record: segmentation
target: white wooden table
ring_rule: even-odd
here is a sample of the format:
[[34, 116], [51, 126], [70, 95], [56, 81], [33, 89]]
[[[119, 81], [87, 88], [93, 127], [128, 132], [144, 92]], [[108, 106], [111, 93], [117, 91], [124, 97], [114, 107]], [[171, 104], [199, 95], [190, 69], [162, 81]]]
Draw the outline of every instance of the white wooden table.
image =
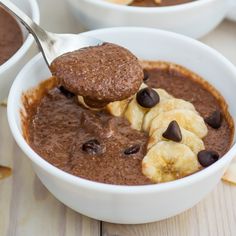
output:
[[[130, 225], [118, 225], [101, 222], [88, 218], [77, 213], [63, 205], [51, 195], [34, 174], [29, 162], [25, 156], [16, 145], [10, 133], [7, 122], [6, 113], [6, 108], [0, 107], [0, 163], [9, 166], [13, 167], [13, 174], [10, 178], [0, 181], [0, 236], [76, 236], [81, 235], [88, 236], [107, 235], [132, 236], [147, 236], [151, 235], [164, 236], [236, 236], [236, 186], [231, 186], [222, 182], [218, 184], [216, 189], [195, 207], [173, 218], [156, 223], [132, 226]], [[45, 0], [39, 0], [42, 16], [41, 25], [49, 30], [57, 32], [79, 32], [81, 29], [76, 23], [70, 15], [64, 1], [50, 0], [52, 6], [55, 2], [56, 8], [51, 14], [51, 8], [46, 6], [50, 2]], [[236, 65], [236, 23], [224, 21], [216, 30], [205, 37], [202, 41], [215, 48], [223, 54]]]

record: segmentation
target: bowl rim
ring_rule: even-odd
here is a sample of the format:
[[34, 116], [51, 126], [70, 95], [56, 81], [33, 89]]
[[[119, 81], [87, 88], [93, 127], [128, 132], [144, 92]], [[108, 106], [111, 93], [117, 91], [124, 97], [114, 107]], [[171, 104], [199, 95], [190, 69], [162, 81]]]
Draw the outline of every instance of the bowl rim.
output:
[[[26, 39], [24, 41], [20, 48], [16, 51], [14, 55], [9, 58], [6, 62], [1, 65], [0, 66], [0, 74], [3, 73], [19, 61], [26, 53], [29, 49], [31, 45], [32, 45], [34, 40], [32, 35], [30, 34], [28, 34]], [[38, 24], [40, 23], [40, 13], [38, 4], [36, 0], [26, 0], [28, 5], [29, 5], [32, 15], [32, 20]]]
[[141, 12], [148, 13], [164, 13], [169, 12], [171, 13], [180, 11], [185, 10], [190, 10], [194, 8], [201, 7], [205, 4], [211, 3], [219, 0], [197, 0], [192, 2], [186, 3], [181, 4], [172, 6], [154, 7], [144, 7], [130, 6], [117, 4], [105, 1], [106, 0], [83, 0], [92, 4], [107, 8], [111, 10], [119, 10], [131, 13], [143, 13]]
[[[180, 188], [192, 184], [210, 176], [219, 169], [225, 167], [226, 164], [232, 160], [236, 153], [236, 143], [232, 144], [230, 150], [220, 159], [211, 166], [189, 176], [169, 182], [156, 184], [133, 186], [107, 184], [93, 181], [81, 178], [68, 173], [52, 165], [37, 154], [28, 144], [18, 128], [14, 115], [15, 112], [14, 107], [16, 91], [21, 79], [27, 72], [29, 68], [31, 68], [44, 59], [40, 54], [38, 54], [30, 60], [23, 68], [17, 76], [10, 90], [8, 100], [7, 113], [9, 125], [14, 138], [19, 146], [31, 161], [38, 166], [55, 177], [60, 179], [63, 181], [85, 188], [87, 188], [102, 192], [106, 191], [111, 193], [134, 194], [139, 193], [141, 194], [155, 192], [162, 192], [167, 190]], [[126, 32], [155, 33], [161, 35], [190, 43], [195, 47], [200, 48], [206, 51], [224, 64], [224, 66], [234, 74], [236, 79], [236, 67], [226, 58], [214, 49], [194, 39], [175, 33], [151, 28], [137, 27], [115, 27], [113, 28], [100, 29], [82, 33], [84, 35], [93, 36], [100, 32], [101, 33], [110, 33], [119, 31]]]

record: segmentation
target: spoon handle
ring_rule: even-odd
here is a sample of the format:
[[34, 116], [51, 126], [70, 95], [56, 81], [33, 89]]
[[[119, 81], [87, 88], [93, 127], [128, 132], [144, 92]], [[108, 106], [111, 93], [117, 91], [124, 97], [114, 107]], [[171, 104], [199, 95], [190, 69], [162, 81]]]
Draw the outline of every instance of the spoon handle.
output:
[[36, 42], [46, 61], [48, 64], [48, 61], [44, 53], [45, 49], [46, 50], [48, 49], [44, 47], [45, 43], [51, 43], [49, 42], [48, 42], [50, 37], [49, 38], [49, 33], [44, 30], [27, 16], [27, 15], [14, 4], [11, 1], [7, 0], [0, 0], [0, 5], [12, 14], [25, 26], [29, 33], [31, 33], [35, 39]]

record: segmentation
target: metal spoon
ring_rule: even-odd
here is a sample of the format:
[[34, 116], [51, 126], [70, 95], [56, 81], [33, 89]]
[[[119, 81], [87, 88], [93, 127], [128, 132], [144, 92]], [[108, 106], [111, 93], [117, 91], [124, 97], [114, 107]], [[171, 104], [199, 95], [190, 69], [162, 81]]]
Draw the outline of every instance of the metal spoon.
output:
[[18, 7], [8, 0], [0, 0], [0, 6], [2, 6], [11, 13], [19, 19], [19, 20], [25, 27], [33, 36], [48, 66], [50, 65], [53, 60], [64, 53], [74, 51], [84, 47], [93, 46], [99, 45], [104, 43], [104, 42], [95, 38], [87, 37], [77, 34], [57, 34], [48, 32], [43, 29], [29, 18], [25, 13], [21, 11]]

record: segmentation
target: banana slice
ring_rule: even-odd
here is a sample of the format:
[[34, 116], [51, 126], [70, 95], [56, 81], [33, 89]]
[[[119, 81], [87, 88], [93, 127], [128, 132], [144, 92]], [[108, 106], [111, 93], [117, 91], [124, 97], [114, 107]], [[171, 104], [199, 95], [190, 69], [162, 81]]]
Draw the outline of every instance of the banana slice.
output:
[[[136, 95], [135, 95], [130, 102], [127, 107], [126, 111], [124, 112], [124, 116], [130, 123], [132, 128], [136, 129], [137, 130], [141, 130], [142, 128], [143, 119], [145, 114], [148, 110], [148, 108], [145, 108], [139, 105], [136, 99]], [[140, 90], [147, 87], [147, 85], [143, 83], [140, 87], [139, 91]]]
[[155, 90], [158, 94], [160, 98], [160, 102], [166, 100], [166, 99], [170, 99], [174, 97], [168, 93], [163, 89], [157, 88], [153, 88], [153, 90]]
[[[118, 117], [123, 116], [130, 102], [134, 97], [135, 96], [131, 96], [130, 98], [120, 101], [113, 102], [108, 104], [106, 107], [110, 114], [111, 114]], [[142, 83], [139, 89], [139, 90], [144, 88], [148, 86], [147, 85], [143, 83]]]
[[[204, 150], [205, 148], [203, 141], [196, 135], [193, 133], [181, 127], [180, 128], [182, 136], [182, 140], [180, 143], [184, 144], [187, 146], [197, 155], [199, 151]], [[148, 146], [147, 148], [148, 150], [153, 146], [159, 142], [163, 141], [167, 141], [162, 135], [166, 130], [168, 126], [169, 125], [161, 127], [160, 127], [154, 131], [154, 132], [149, 138]]]
[[134, 1], [132, 0], [104, 0], [111, 3], [112, 3], [124, 5], [128, 5], [132, 3]]
[[[106, 108], [110, 114], [117, 117], [122, 116], [128, 105], [131, 98], [127, 99], [121, 101], [118, 101], [110, 103], [106, 106]], [[91, 110], [97, 111], [102, 109], [89, 107], [84, 101], [84, 98], [82, 96], [78, 96], [78, 102], [85, 107]]]
[[115, 115], [113, 116], [119, 117], [123, 115], [129, 103], [132, 98], [128, 99], [127, 99], [120, 101], [113, 102], [108, 104], [107, 107], [106, 107], [110, 114]]
[[148, 110], [148, 108], [145, 108], [139, 105], [136, 99], [136, 95], [131, 101], [128, 106], [124, 114], [124, 116], [130, 123], [132, 128], [137, 129], [135, 130], [140, 130], [142, 129], [143, 119], [145, 114]]
[[152, 120], [161, 113], [164, 112], [170, 111], [176, 109], [184, 109], [191, 110], [197, 113], [193, 104], [182, 99], [170, 98], [172, 99], [167, 99], [163, 100], [158, 104], [147, 112], [144, 118], [143, 126], [143, 130], [148, 132], [151, 124]]
[[[131, 127], [138, 130], [142, 130], [143, 122], [145, 114], [151, 109], [145, 108], [139, 105], [136, 99], [136, 95], [129, 104], [126, 111], [125, 110], [124, 117], [131, 123]], [[154, 89], [158, 94], [160, 98], [160, 101], [172, 98], [172, 96], [168, 94], [165, 90], [161, 89]], [[143, 85], [139, 88], [142, 89], [148, 86], [144, 84], [141, 84]]]
[[153, 146], [148, 152], [144, 158], [142, 162], [142, 173], [154, 182], [157, 183], [170, 181], [178, 179], [189, 175], [193, 173], [198, 171], [200, 167], [196, 156], [189, 147], [184, 144], [172, 142], [162, 141]]
[[150, 132], [149, 130], [150, 137], [154, 132], [154, 131], [160, 127], [167, 126], [171, 121], [175, 120], [179, 125], [179, 126], [184, 128], [187, 130], [192, 132], [201, 138], [205, 137], [207, 134], [208, 130], [202, 117], [195, 112], [190, 110], [184, 109], [175, 109], [170, 111], [162, 113], [153, 119], [150, 126]]

